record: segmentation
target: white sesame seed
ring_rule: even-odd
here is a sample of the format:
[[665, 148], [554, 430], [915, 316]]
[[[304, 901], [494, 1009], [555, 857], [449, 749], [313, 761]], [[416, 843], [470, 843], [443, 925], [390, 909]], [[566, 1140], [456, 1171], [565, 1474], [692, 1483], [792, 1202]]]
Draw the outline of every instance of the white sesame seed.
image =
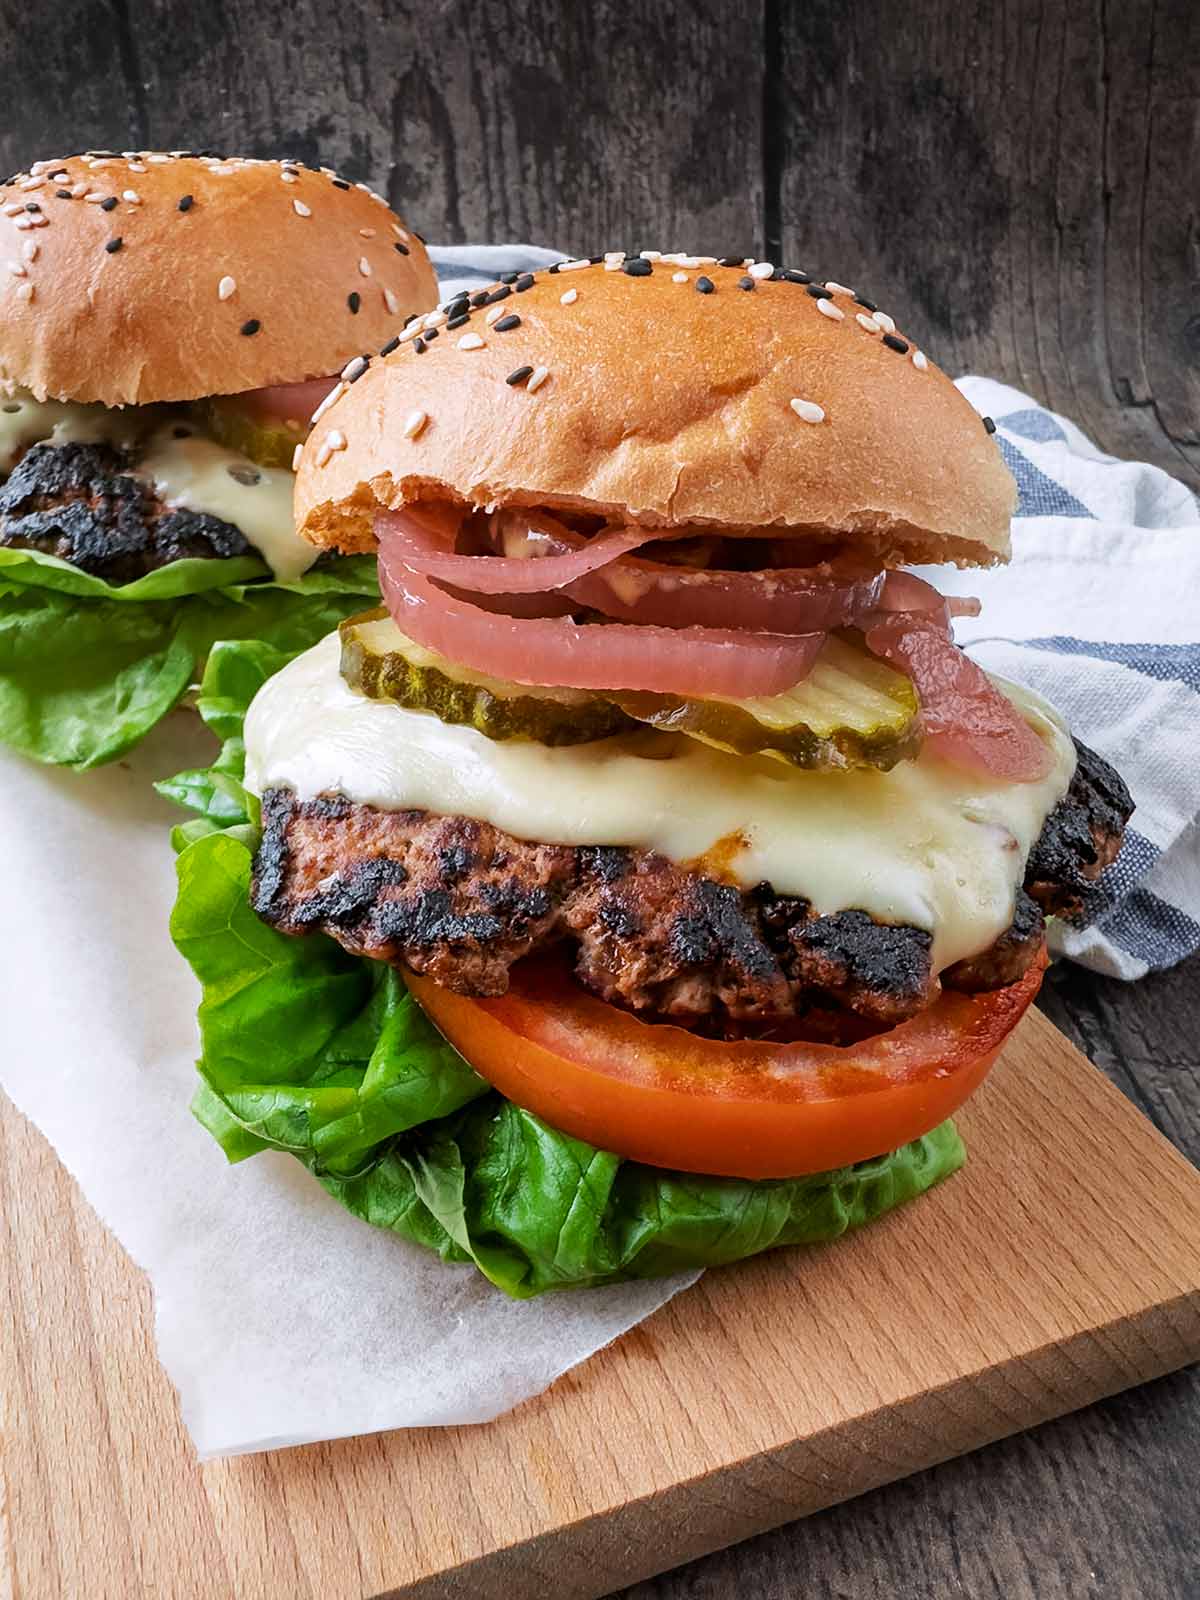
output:
[[21, 214], [24, 210], [22, 203], [10, 202], [1, 207], [3, 214], [11, 217]]
[[406, 419], [402, 432], [405, 438], [415, 439], [424, 428], [428, 420], [427, 412], [418, 409], [411, 412]]
[[102, 202], [107, 197], [100, 191], [94, 191], [86, 193], [84, 197], [86, 202], [97, 204]]
[[44, 213], [40, 213], [27, 218], [29, 226], [36, 228], [44, 227], [49, 225], [49, 217]]
[[22, 192], [27, 192], [35, 190], [43, 186], [45, 181], [43, 177], [39, 176], [33, 176], [21, 182], [18, 186]]
[[645, 250], [639, 253], [641, 258], [652, 262], [661, 259], [662, 252], [655, 250]]
[[408, 325], [398, 336], [401, 343], [407, 342], [418, 336], [423, 330], [424, 325], [421, 319], [417, 319]]
[[86, 158], [86, 163], [91, 171], [106, 168], [110, 163], [108, 158]]
[[138, 205], [142, 204], [140, 195], [136, 191], [130, 190], [124, 190], [122, 196], [125, 201], [134, 205]]
[[410, 236], [402, 227], [395, 223], [391, 224], [394, 234], [404, 242], [409, 242]]
[[833, 320], [844, 320], [844, 312], [834, 305], [832, 301], [825, 299], [818, 299], [816, 303], [818, 311]]
[[510, 308], [502, 304], [497, 304], [489, 309], [485, 315], [485, 323], [489, 326], [508, 312]]
[[32, 220], [26, 216], [19, 216], [14, 218], [13, 225], [19, 231], [30, 231], [33, 226]]
[[875, 334], [880, 333], [880, 325], [871, 317], [862, 312], [858, 312], [855, 319], [868, 333]]
[[749, 275], [756, 279], [769, 279], [773, 275], [774, 265], [766, 260], [753, 263], [748, 269]]
[[40, 245], [35, 241], [31, 240], [26, 240], [22, 246], [22, 255], [25, 260], [29, 262], [36, 262], [40, 251]]
[[298, 180], [297, 175], [289, 172], [280, 172], [281, 181], [288, 184], [295, 184]]
[[887, 332], [894, 332], [896, 325], [891, 316], [886, 313], [879, 311], [873, 313], [875, 321]]
[[685, 283], [689, 282], [688, 274], [683, 271], [678, 271], [672, 275], [672, 281], [678, 283]]
[[528, 392], [533, 392], [542, 386], [549, 376], [549, 369], [543, 366], [538, 366], [527, 380], [525, 387]]
[[928, 366], [928, 361], [926, 356], [921, 350], [914, 350], [911, 357], [914, 367], [921, 371], [927, 370]]
[[559, 272], [573, 271], [588, 267], [591, 263], [587, 258], [580, 258], [561, 263], [559, 266]]
[[42, 160], [37, 160], [30, 164], [30, 174], [35, 176], [41, 174], [50, 169], [52, 164], [48, 161]]
[[341, 378], [347, 382], [351, 382], [367, 369], [368, 362], [361, 354], [353, 358], [341, 371]]
[[385, 306], [388, 312], [393, 315], [397, 314], [399, 307], [399, 300], [393, 291], [389, 288], [383, 288], [383, 295]]
[[833, 280], [828, 280], [824, 286], [832, 292], [853, 295], [853, 290]]
[[297, 215], [307, 218], [312, 215], [311, 209], [303, 202], [298, 199], [294, 199], [292, 203], [293, 208]]
[[620, 271], [622, 269], [624, 257], [606, 259], [603, 264], [604, 271], [610, 272]]
[[347, 443], [345, 434], [340, 429], [332, 429], [325, 435], [325, 442], [331, 450], [340, 450], [345, 449]]
[[171, 156], [161, 153], [151, 153], [146, 156], [146, 160], [151, 164], [157, 165], [170, 164]]
[[128, 171], [136, 173], [143, 173], [147, 171], [146, 164], [135, 160], [128, 163]]
[[621, 251], [609, 251], [604, 253], [604, 259], [606, 262], [610, 260], [623, 261], [625, 258], [625, 252]]
[[35, 294], [35, 288], [32, 282], [27, 281], [21, 283], [16, 287], [15, 294], [20, 298], [28, 302], [32, 302]]
[[226, 275], [219, 280], [217, 291], [219, 300], [224, 301], [229, 299], [236, 291], [236, 281], [232, 276]]
[[357, 189], [370, 195], [372, 192], [369, 185], [361, 181], [357, 181], [354, 186]]
[[24, 278], [28, 276], [27, 269], [20, 261], [8, 260], [5, 264], [8, 272], [13, 276], [19, 278]]
[[375, 229], [363, 227], [358, 230], [360, 236], [368, 239], [373, 238], [377, 235]]
[[573, 288], [564, 292], [560, 297], [560, 304], [565, 305], [570, 305], [575, 303], [578, 298], [578, 291]]
[[303, 443], [298, 443], [293, 450], [291, 468], [294, 473], [298, 471], [303, 449]]
[[235, 166], [228, 164], [217, 164], [213, 165], [207, 165], [207, 170], [214, 175], [231, 175], [237, 170]]
[[427, 329], [438, 327], [445, 323], [448, 319], [447, 313], [440, 309], [429, 313], [422, 319], [423, 327]]
[[340, 381], [330, 391], [317, 408], [310, 419], [311, 424], [315, 424], [324, 414], [346, 391], [346, 384]]
[[327, 441], [319, 447], [316, 457], [316, 466], [320, 468], [324, 467], [330, 459], [333, 452]]
[[812, 424], [824, 422], [826, 414], [823, 408], [817, 403], [798, 397], [790, 400], [789, 404], [794, 413], [803, 420]]
[[371, 276], [372, 272], [372, 268], [370, 262], [364, 257], [360, 257], [358, 264], [358, 270], [360, 274], [365, 277]]
[[469, 332], [462, 335], [458, 341], [458, 348], [465, 350], [473, 350], [485, 347], [485, 342], [481, 336], [474, 332]]
[[72, 198], [85, 198], [89, 193], [89, 186], [86, 181], [78, 181], [71, 186], [70, 191]]
[[693, 257], [692, 261], [695, 266], [708, 266], [717, 264], [719, 258], [706, 255]]

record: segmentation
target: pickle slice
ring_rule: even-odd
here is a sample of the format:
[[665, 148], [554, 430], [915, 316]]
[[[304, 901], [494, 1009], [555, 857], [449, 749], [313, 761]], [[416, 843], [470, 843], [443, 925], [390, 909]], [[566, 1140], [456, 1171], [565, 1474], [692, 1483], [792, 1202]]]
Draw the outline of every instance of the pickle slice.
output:
[[629, 715], [662, 730], [681, 733], [733, 754], [765, 754], [801, 768], [823, 770], [870, 766], [885, 770], [914, 755], [920, 743], [919, 704], [913, 682], [870, 655], [854, 635], [829, 635], [809, 675], [789, 691], [771, 697], [690, 699], [653, 693], [619, 693], [613, 698]]
[[297, 419], [298, 427], [292, 427], [283, 422], [268, 421], [255, 417], [239, 406], [237, 395], [212, 397], [195, 403], [194, 410], [197, 417], [217, 442], [247, 457], [259, 465], [270, 467], [290, 467], [296, 445], [304, 440], [308, 431], [308, 419]]
[[492, 678], [452, 662], [408, 639], [382, 608], [341, 622], [341, 672], [349, 686], [370, 698], [392, 701], [407, 708], [433, 712], [444, 722], [471, 726], [493, 740], [526, 739], [552, 746], [585, 743], [634, 728], [639, 725], [613, 703], [583, 690], [532, 687]]

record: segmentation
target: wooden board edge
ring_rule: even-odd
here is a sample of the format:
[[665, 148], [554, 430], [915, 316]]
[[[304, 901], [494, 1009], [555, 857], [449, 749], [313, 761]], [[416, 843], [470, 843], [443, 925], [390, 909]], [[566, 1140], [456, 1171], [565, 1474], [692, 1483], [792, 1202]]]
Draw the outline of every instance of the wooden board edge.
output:
[[690, 1480], [402, 1586], [375, 1592], [370, 1600], [511, 1600], [511, 1596], [546, 1592], [561, 1600], [596, 1600], [617, 1590], [1066, 1414], [1200, 1360], [1200, 1285], [1168, 1300], [951, 1381], [938, 1388]]

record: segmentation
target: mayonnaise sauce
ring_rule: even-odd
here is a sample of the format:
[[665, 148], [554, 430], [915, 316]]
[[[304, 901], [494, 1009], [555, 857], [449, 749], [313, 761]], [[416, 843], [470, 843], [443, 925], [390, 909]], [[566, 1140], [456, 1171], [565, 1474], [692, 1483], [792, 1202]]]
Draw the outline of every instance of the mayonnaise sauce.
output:
[[417, 809], [471, 816], [530, 841], [638, 847], [684, 864], [718, 847], [725, 872], [745, 888], [767, 880], [780, 893], [804, 896], [819, 914], [860, 908], [878, 920], [931, 931], [935, 971], [986, 949], [1009, 926], [1026, 859], [1049, 811], [1066, 791], [1076, 763], [1072, 741], [1054, 712], [1030, 692], [1004, 683], [1004, 691], [1048, 744], [1054, 757], [1047, 777], [1029, 784], [990, 783], [925, 753], [890, 772], [807, 773], [768, 759], [728, 755], [679, 735], [621, 736], [572, 747], [549, 748], [531, 741], [491, 741], [475, 730], [356, 694], [339, 675], [340, 641], [334, 633], [263, 685], [246, 719], [247, 785], [257, 793], [276, 785], [290, 786], [304, 800], [329, 791], [384, 809]]
[[[117, 409], [50, 400], [39, 402], [21, 391], [10, 397], [0, 396], [0, 475], [8, 471], [23, 452], [35, 443], [110, 443], [119, 447], [131, 447], [144, 435], [152, 419], [155, 430], [128, 475], [149, 481], [167, 505], [213, 516], [238, 527], [281, 582], [295, 581], [313, 564], [320, 552], [295, 532], [292, 513], [293, 475], [290, 470], [262, 467], [204, 435], [190, 415], [170, 418], [135, 407]], [[175, 428], [188, 427], [188, 437], [175, 438]]]

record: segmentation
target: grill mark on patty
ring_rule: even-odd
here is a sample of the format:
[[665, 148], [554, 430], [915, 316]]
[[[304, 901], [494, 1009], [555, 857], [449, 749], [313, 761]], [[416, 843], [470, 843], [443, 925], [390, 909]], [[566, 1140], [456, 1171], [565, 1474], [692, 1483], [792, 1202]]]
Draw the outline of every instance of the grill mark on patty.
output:
[[[521, 841], [481, 821], [414, 811], [386, 812], [330, 794], [300, 803], [289, 789], [275, 788], [262, 797], [263, 836], [255, 861], [252, 898], [257, 913], [286, 934], [321, 928], [354, 953], [412, 968], [459, 992], [481, 996], [503, 994], [511, 965], [537, 949], [565, 940], [573, 945], [578, 978], [601, 997], [639, 1012], [696, 1025], [770, 1024], [811, 1013], [850, 1012], [878, 1027], [890, 1027], [932, 1002], [940, 983], [931, 970], [932, 937], [926, 930], [877, 922], [860, 909], [819, 916], [803, 897], [777, 895], [768, 883], [744, 891], [635, 848], [549, 845]], [[1012, 983], [1025, 971], [1044, 938], [1044, 912], [1064, 905], [1114, 857], [1131, 804], [1126, 789], [1107, 764], [1081, 745], [1079, 769], [1066, 795], [1052, 811], [1030, 856], [1025, 887], [1017, 892], [1013, 923], [988, 950], [941, 973], [941, 985], [973, 992]]]
[[23, 455], [0, 488], [0, 545], [54, 555], [93, 575], [117, 583], [126, 583], [169, 563], [186, 557], [218, 558], [256, 554], [240, 529], [207, 513], [166, 507], [148, 482], [131, 475], [137, 455], [106, 444], [68, 443], [36, 443]]

